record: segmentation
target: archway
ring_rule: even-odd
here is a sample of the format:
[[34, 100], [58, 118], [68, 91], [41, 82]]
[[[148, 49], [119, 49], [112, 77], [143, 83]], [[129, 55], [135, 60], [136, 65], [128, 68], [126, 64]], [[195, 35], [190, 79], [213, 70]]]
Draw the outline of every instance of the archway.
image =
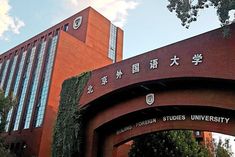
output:
[[[89, 113], [87, 127], [86, 156], [93, 156], [116, 157], [116, 149], [119, 145], [124, 143], [137, 136], [158, 131], [178, 129], [198, 130], [202, 130], [214, 132], [218, 132], [235, 136], [235, 98], [234, 83], [227, 80], [217, 80], [193, 78], [181, 79], [177, 78], [177, 79], [164, 80], [138, 84], [132, 86], [106, 95], [90, 103], [87, 109]], [[149, 94], [154, 95], [154, 102], [147, 104], [146, 98]], [[178, 86], [183, 83], [183, 87]]]
[[[88, 157], [116, 157], [116, 147], [126, 141], [142, 134], [163, 130], [181, 129], [204, 130], [223, 133], [231, 135], [235, 135], [235, 72], [234, 68], [235, 64], [234, 27], [231, 30], [231, 38], [227, 39], [222, 38], [220, 30], [214, 31], [146, 53], [130, 59], [122, 61], [106, 67], [92, 71], [91, 76], [85, 87], [79, 103], [80, 108], [87, 107], [87, 116], [85, 144], [85, 156]], [[148, 94], [154, 95], [154, 99], [150, 96], [150, 100], [145, 101]]]

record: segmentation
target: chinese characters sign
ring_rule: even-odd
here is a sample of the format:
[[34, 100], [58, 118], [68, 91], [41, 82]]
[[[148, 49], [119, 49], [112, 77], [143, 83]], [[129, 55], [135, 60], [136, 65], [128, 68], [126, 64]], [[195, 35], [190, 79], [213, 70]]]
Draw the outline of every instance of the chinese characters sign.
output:
[[[182, 57], [181, 59], [180, 55], [174, 54], [168, 59], [170, 60], [161, 60], [158, 58], [152, 58], [147, 61], [148, 66], [144, 65], [140, 62], [135, 62], [131, 64], [129, 68], [130, 70], [128, 74], [129, 76], [132, 75], [136, 75], [142, 72], [144, 76], [145, 71], [149, 70], [151, 71], [159, 69], [160, 66], [162, 65], [161, 62], [165, 62], [168, 63], [168, 67], [171, 68], [175, 67], [177, 68], [181, 68], [179, 67], [184, 65], [180, 62], [182, 62]], [[124, 79], [124, 77], [127, 72], [120, 68], [119, 68], [112, 74], [106, 74], [99, 78], [100, 80], [98, 85], [95, 86], [105, 86], [109, 84], [111, 82], [115, 80], [120, 80]], [[187, 58], [193, 66], [197, 67], [198, 66], [201, 64], [203, 64], [203, 54], [201, 53], [196, 53], [192, 55], [191, 58]], [[95, 90], [94, 85], [90, 84], [87, 87], [87, 94], [91, 94], [96, 91]], [[110, 75], [114, 75], [114, 80], [110, 80], [109, 77]], [[186, 59], [184, 58], [183, 58], [184, 60]]]

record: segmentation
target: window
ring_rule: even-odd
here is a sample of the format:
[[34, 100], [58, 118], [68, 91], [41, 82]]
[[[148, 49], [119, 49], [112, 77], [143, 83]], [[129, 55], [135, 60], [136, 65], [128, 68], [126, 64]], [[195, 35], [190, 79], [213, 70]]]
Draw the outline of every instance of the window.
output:
[[40, 127], [42, 124], [44, 116], [47, 100], [48, 93], [49, 89], [50, 82], [52, 69], [54, 61], [54, 59], [56, 48], [58, 36], [54, 36], [56, 37], [53, 37], [51, 45], [49, 51], [49, 53], [46, 65], [46, 70], [44, 75], [44, 79], [41, 92], [40, 95], [40, 99], [37, 105], [38, 108], [36, 118], [36, 122], [35, 127]]
[[57, 30], [56, 28], [55, 35], [58, 35], [60, 30], [60, 28], [58, 28]]
[[52, 37], [52, 33], [51, 31], [48, 35], [48, 37]]
[[30, 43], [28, 44], [26, 49], [28, 49], [30, 47]]
[[30, 125], [31, 117], [32, 119], [32, 114], [34, 106], [33, 105], [35, 104], [36, 92], [38, 88], [39, 84], [39, 79], [42, 68], [42, 64], [44, 55], [45, 54], [46, 42], [43, 42], [41, 45], [40, 51], [38, 56], [38, 60], [35, 71], [34, 76], [32, 83], [32, 86], [29, 98], [29, 101], [27, 109], [25, 121], [24, 125], [24, 129], [28, 129]]
[[33, 45], [34, 47], [36, 44], [37, 40], [34, 40]]
[[44, 38], [46, 37], [42, 36], [41, 39], [41, 41], [44, 41]]
[[112, 24], [110, 26], [110, 32], [109, 45], [109, 49], [108, 56], [111, 60], [112, 58], [113, 63], [116, 62], [116, 45], [117, 31], [117, 27]]
[[13, 93], [14, 96], [18, 95], [17, 94], [18, 89], [21, 76], [22, 75], [23, 67], [25, 60], [26, 56], [26, 52], [27, 51], [23, 52], [21, 60], [19, 66], [18, 72], [16, 76], [17, 76], [16, 79], [14, 88]]
[[11, 81], [12, 83], [13, 76], [15, 69], [18, 57], [18, 55], [14, 57], [13, 63], [11, 68], [10, 73], [7, 84], [5, 91], [5, 97], [7, 97], [9, 93], [10, 89]]
[[0, 71], [1, 73], [2, 64], [1, 62], [0, 65]]
[[64, 31], [68, 31], [69, 27], [69, 24], [68, 23], [64, 25]]
[[17, 110], [15, 122], [13, 130], [15, 131], [19, 129], [19, 125], [22, 114], [23, 108], [24, 103], [25, 99], [27, 93], [26, 93], [29, 82], [30, 74], [32, 66], [34, 59], [36, 47], [33, 47], [31, 51], [30, 57], [29, 59], [29, 63], [26, 70], [26, 77], [23, 83], [23, 86], [19, 101]]
[[12, 116], [13, 108], [12, 106], [7, 115], [7, 117], [6, 123], [5, 130], [7, 133], [9, 131], [10, 121]]
[[3, 85], [4, 85], [7, 72], [10, 60], [9, 58], [6, 62], [3, 72], [0, 85], [0, 88], [3, 89]]

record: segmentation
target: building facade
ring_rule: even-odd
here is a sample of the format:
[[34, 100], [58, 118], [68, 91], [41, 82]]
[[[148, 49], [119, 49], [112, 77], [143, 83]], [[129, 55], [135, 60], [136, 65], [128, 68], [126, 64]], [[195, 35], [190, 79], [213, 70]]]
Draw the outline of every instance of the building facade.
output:
[[[129, 146], [123, 144], [141, 135], [167, 130], [179, 130], [183, 129], [192, 130], [200, 130], [195, 132], [195, 136], [199, 142], [206, 145], [211, 144], [211, 135], [201, 131], [216, 132], [235, 136], [235, 93], [234, 89], [235, 81], [235, 47], [234, 43], [235, 39], [235, 24], [230, 24], [230, 38], [224, 38], [222, 32], [222, 28], [218, 29], [157, 49], [148, 52], [120, 62], [97, 69], [92, 71], [77, 104], [80, 109], [85, 109], [86, 113], [82, 116], [87, 118], [84, 123], [85, 127], [84, 144], [84, 157], [121, 157], [118, 155], [125, 155], [118, 149], [121, 145], [124, 151]], [[61, 98], [66, 97], [66, 93]]]
[[[5, 92], [5, 97], [12, 93], [18, 100], [18, 104], [10, 110], [7, 118], [8, 122], [5, 128], [6, 132], [5, 134], [10, 149], [19, 156], [24, 157], [47, 157], [51, 156], [51, 151], [52, 133], [57, 114], [60, 97], [61, 86], [64, 80], [80, 73], [93, 70], [122, 60], [123, 36], [123, 31], [93, 9], [89, 7], [26, 41], [0, 55], [0, 86]], [[141, 74], [140, 71], [136, 71], [140, 66], [140, 61], [146, 61], [143, 65], [148, 65], [146, 56], [154, 60], [150, 61], [158, 61], [154, 58], [155, 52], [147, 55], [133, 58], [127, 61], [121, 62], [112, 66], [119, 73], [118, 78], [112, 78], [115, 80], [122, 80], [122, 74], [128, 77], [127, 82], [133, 81], [131, 75], [127, 66], [133, 64], [136, 70], [131, 73], [136, 75]], [[176, 50], [181, 51], [180, 47], [189, 48], [184, 45], [190, 45], [199, 40], [193, 37], [192, 41], [187, 40], [185, 44], [178, 44], [178, 47], [170, 46], [163, 48], [171, 53]], [[143, 82], [142, 78], [152, 78], [156, 77], [147, 73], [158, 68], [158, 63], [155, 66], [144, 74], [138, 77], [139, 80], [133, 83]], [[120, 152], [121, 156], [125, 156], [130, 147], [131, 142], [123, 146]], [[117, 83], [112, 85], [107, 93], [118, 88], [122, 88], [122, 83]], [[97, 95], [94, 99], [99, 97], [99, 93], [105, 92], [109, 88], [105, 89], [97, 88], [101, 90], [92, 94]], [[205, 139], [204, 133], [199, 135], [195, 135], [196, 138]], [[167, 74], [172, 75], [172, 71], [165, 69], [163, 74]], [[126, 71], [120, 71], [116, 67], [122, 65]], [[207, 35], [196, 37], [207, 40]], [[139, 87], [134, 89], [129, 93], [138, 92]], [[95, 83], [96, 87], [100, 84], [99, 79]], [[140, 87], [140, 92], [145, 92], [142, 88], [147, 85]], [[195, 52], [198, 49], [197, 45], [193, 47]], [[92, 152], [88, 146], [86, 152]], [[129, 110], [123, 107], [120, 111]], [[190, 70], [186, 70], [182, 72], [184, 74]], [[141, 99], [136, 101], [137, 106]], [[117, 77], [117, 76], [110, 76], [107, 78]], [[160, 57], [164, 58], [166, 53]], [[102, 76], [97, 75], [96, 79]], [[102, 72], [102, 69], [97, 70]], [[155, 50], [161, 52], [162, 50]], [[118, 137], [120, 139], [125, 137]]]
[[4, 53], [0, 55], [0, 86], [5, 92], [5, 97], [11, 93], [17, 98], [18, 104], [9, 111], [7, 118], [8, 123], [5, 128], [7, 140], [10, 149], [19, 156], [29, 157], [33, 156], [48, 157], [51, 155], [51, 149], [52, 133], [57, 113], [62, 82], [66, 79], [70, 77], [86, 71], [92, 70], [122, 60], [123, 35], [123, 31], [119, 28], [115, 26], [107, 19], [90, 7], [89, 7], [39, 34], [26, 41]]

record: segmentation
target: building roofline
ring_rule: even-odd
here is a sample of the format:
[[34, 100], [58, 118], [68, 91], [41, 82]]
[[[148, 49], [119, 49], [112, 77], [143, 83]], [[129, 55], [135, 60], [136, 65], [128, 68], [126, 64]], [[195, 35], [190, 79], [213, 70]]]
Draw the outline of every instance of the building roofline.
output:
[[78, 12], [59, 22], [50, 27], [43, 31], [39, 33], [20, 43], [6, 51], [1, 54], [0, 55], [1, 56], [8, 55], [8, 53], [11, 53], [19, 49], [21, 48], [19, 47], [24, 47], [28, 44], [34, 42], [34, 40], [35, 40], [41, 37], [41, 36], [45, 36], [51, 32], [53, 32], [54, 29], [58, 28], [59, 25], [62, 25], [66, 23], [66, 21], [67, 21], [77, 15], [81, 13], [81, 12], [90, 11], [88, 10], [93, 10], [104, 17], [104, 18], [108, 19], [105, 17], [93, 8], [90, 6], [86, 8], [85, 8]]
[[[135, 55], [135, 56], [124, 59], [125, 60], [131, 59], [131, 58], [143, 55], [147, 53], [151, 53], [151, 52], [159, 50], [164, 48], [167, 47], [171, 46], [176, 45], [183, 42], [196, 38], [207, 35], [208, 34], [215, 33], [219, 31], [221, 31], [221, 36], [224, 34], [222, 34], [223, 32], [222, 31], [223, 27], [220, 27], [213, 29], [209, 31], [198, 34], [184, 39], [179, 40], [175, 42], [167, 44], [163, 46], [162, 46], [149, 50], [146, 51], [141, 53], [142, 54]], [[230, 27], [235, 27], [235, 23], [231, 23], [233, 24], [227, 25]], [[224, 38], [226, 38], [225, 36]]]

